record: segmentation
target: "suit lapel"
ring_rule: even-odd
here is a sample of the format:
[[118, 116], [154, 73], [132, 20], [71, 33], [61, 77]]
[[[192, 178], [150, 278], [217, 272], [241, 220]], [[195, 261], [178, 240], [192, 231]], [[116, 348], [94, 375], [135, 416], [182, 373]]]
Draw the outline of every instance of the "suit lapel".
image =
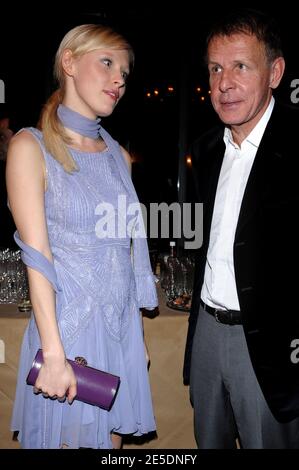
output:
[[209, 177], [205, 193], [204, 202], [203, 215], [204, 213], [204, 240], [208, 242], [209, 235], [213, 212], [218, 182], [220, 172], [223, 160], [225, 149], [225, 145], [223, 139], [223, 131], [221, 137], [217, 139], [217, 141], [214, 147], [210, 152], [209, 157], [211, 159], [212, 165], [209, 172]]
[[275, 137], [276, 133], [274, 129], [275, 118], [276, 114], [273, 109], [273, 114], [266, 128], [262, 139], [256, 154], [254, 162], [248, 179], [243, 198], [236, 230], [235, 238], [237, 238], [245, 225], [256, 212], [262, 202], [263, 192], [266, 191], [267, 187], [269, 169], [273, 163], [273, 159], [279, 156], [275, 150]]
[[208, 185], [206, 197], [206, 206], [205, 210], [207, 214], [213, 213], [213, 210], [218, 182], [220, 172], [223, 160], [225, 149], [225, 145], [222, 139], [217, 142], [214, 148], [212, 153], [210, 156], [213, 163], [211, 169], [209, 185]]

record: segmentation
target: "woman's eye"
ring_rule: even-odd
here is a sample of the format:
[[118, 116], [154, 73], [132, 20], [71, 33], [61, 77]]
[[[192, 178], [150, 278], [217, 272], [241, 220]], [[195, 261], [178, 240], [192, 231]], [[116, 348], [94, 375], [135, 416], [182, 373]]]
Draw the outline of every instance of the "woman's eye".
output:
[[111, 66], [112, 62], [110, 59], [106, 58], [107, 59], [102, 59], [102, 62], [109, 67]]
[[126, 72], [122, 72], [122, 78], [125, 80], [123, 81], [127, 81], [129, 74]]

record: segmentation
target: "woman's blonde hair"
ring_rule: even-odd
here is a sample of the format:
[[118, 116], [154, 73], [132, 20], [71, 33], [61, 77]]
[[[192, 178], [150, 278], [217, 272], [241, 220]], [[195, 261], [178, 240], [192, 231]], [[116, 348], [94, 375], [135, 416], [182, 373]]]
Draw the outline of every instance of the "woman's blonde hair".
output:
[[131, 67], [134, 62], [134, 53], [129, 43], [117, 32], [107, 26], [92, 24], [87, 24], [78, 26], [69, 31], [62, 40], [55, 57], [54, 75], [58, 82], [59, 87], [50, 97], [43, 108], [40, 120], [40, 126], [43, 133], [45, 146], [48, 152], [63, 166], [64, 170], [70, 173], [77, 170], [76, 165], [67, 147], [71, 142], [65, 131], [63, 126], [57, 115], [57, 109], [59, 105], [63, 100], [65, 89], [65, 75], [62, 64], [63, 51], [69, 49], [75, 59], [87, 53], [97, 49], [107, 48], [118, 50], [128, 50]]

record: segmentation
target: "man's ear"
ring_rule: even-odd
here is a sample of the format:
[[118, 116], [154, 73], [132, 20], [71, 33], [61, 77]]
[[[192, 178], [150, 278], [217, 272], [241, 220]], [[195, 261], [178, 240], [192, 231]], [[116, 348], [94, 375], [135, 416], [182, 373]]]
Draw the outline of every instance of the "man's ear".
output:
[[275, 59], [271, 65], [270, 87], [270, 88], [274, 89], [277, 88], [283, 76], [285, 68], [285, 61], [283, 57], [279, 57]]
[[72, 51], [69, 49], [67, 49], [63, 51], [62, 55], [62, 59], [61, 63], [64, 71], [67, 75], [72, 76], [73, 74], [73, 68], [74, 60]]
[[0, 119], [0, 128], [3, 129], [9, 129], [9, 118], [2, 118], [4, 119]]

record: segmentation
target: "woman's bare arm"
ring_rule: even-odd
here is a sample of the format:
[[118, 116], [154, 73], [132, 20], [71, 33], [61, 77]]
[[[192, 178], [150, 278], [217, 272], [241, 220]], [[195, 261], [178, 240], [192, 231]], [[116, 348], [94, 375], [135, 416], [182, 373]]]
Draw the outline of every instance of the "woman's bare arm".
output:
[[[8, 197], [11, 210], [17, 228], [22, 241], [39, 251], [52, 263], [52, 257], [48, 237], [44, 205], [45, 177], [45, 166], [41, 149], [33, 136], [24, 130], [11, 140], [8, 152], [6, 173]], [[43, 275], [34, 269], [28, 268], [28, 274], [31, 300], [41, 341], [45, 366], [42, 368], [36, 383], [36, 387], [51, 395], [63, 396], [68, 388], [70, 401], [74, 398], [76, 391], [76, 384], [73, 372], [66, 360], [57, 325], [55, 307], [55, 293], [51, 284]]]

